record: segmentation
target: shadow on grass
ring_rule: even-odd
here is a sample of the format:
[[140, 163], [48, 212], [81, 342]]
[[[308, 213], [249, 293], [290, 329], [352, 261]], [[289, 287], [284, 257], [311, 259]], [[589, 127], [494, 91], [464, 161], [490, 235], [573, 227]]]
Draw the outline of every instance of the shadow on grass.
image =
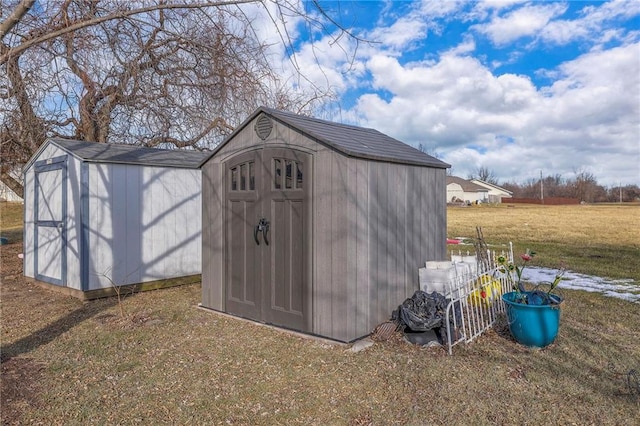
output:
[[0, 363], [3, 363], [12, 358], [21, 354], [29, 353], [41, 346], [49, 343], [82, 322], [94, 317], [100, 313], [113, 306], [117, 305], [117, 298], [106, 298], [85, 303], [81, 307], [70, 312], [57, 320], [34, 332], [28, 336], [20, 339], [14, 342], [0, 347]]

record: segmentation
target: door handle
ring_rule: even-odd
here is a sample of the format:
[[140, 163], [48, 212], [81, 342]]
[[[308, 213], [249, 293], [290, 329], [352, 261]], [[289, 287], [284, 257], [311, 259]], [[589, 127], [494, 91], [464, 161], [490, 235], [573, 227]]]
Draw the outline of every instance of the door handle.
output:
[[262, 232], [264, 241], [266, 245], [270, 245], [268, 240], [267, 235], [269, 228], [269, 223], [265, 218], [261, 218], [258, 223], [254, 228], [254, 239], [257, 245], [260, 245], [258, 234], [260, 232]]

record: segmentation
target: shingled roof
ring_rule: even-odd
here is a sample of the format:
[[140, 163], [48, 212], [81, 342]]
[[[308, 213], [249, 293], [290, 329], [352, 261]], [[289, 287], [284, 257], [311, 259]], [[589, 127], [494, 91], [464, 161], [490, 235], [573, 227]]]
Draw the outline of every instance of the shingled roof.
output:
[[415, 148], [373, 129], [327, 121], [264, 107], [260, 107], [222, 143], [214, 150], [213, 155], [250, 122], [262, 113], [292, 128], [319, 143], [341, 152], [347, 156], [372, 160], [433, 167], [438, 168], [448, 168], [450, 165]]
[[121, 144], [99, 143], [57, 138], [52, 138], [47, 141], [83, 160], [99, 163], [109, 163], [186, 168], [198, 168], [201, 162], [208, 157], [208, 153], [190, 150], [170, 150], [144, 147], [133, 145]]
[[446, 185], [453, 184], [457, 184], [461, 187], [464, 192], [488, 192], [488, 189], [472, 182], [459, 177], [453, 176], [446, 176]]

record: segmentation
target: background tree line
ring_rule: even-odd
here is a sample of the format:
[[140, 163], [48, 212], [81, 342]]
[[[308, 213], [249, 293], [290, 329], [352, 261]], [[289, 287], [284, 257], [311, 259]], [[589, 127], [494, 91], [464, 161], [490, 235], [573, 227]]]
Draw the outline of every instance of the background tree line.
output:
[[532, 178], [523, 183], [509, 182], [499, 183], [494, 172], [486, 167], [479, 167], [475, 172], [469, 175], [468, 179], [479, 179], [499, 186], [512, 192], [515, 198], [530, 198], [539, 199], [543, 196], [548, 197], [574, 198], [588, 203], [605, 202], [626, 202], [640, 200], [640, 187], [633, 185], [606, 187], [599, 185], [596, 178], [592, 173], [582, 170], [576, 171], [574, 177], [564, 178], [559, 174], [551, 175], [537, 179]]

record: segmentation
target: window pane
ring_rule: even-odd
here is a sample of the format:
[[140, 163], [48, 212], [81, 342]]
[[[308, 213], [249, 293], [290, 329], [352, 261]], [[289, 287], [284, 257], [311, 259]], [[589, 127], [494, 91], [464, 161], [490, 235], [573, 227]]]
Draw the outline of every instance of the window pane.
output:
[[238, 176], [237, 178], [238, 171], [237, 167], [235, 167], [231, 169], [231, 189], [232, 191], [236, 191], [238, 188], [237, 189], [237, 184]]
[[255, 190], [255, 179], [254, 164], [255, 163], [251, 162], [249, 164], [249, 190]]
[[292, 169], [293, 165], [291, 161], [286, 161], [286, 173], [285, 188], [287, 189], [291, 189], [292, 187], [293, 174]]
[[297, 173], [297, 177], [296, 188], [302, 189], [303, 187], [303, 175], [302, 164], [300, 163], [296, 163]]
[[246, 164], [242, 164], [240, 167], [240, 189], [242, 190], [246, 190], [246, 174], [247, 170]]
[[277, 189], [281, 189], [282, 185], [281, 186], [282, 176], [282, 167], [281, 160], [279, 159], [274, 159], [274, 188]]

